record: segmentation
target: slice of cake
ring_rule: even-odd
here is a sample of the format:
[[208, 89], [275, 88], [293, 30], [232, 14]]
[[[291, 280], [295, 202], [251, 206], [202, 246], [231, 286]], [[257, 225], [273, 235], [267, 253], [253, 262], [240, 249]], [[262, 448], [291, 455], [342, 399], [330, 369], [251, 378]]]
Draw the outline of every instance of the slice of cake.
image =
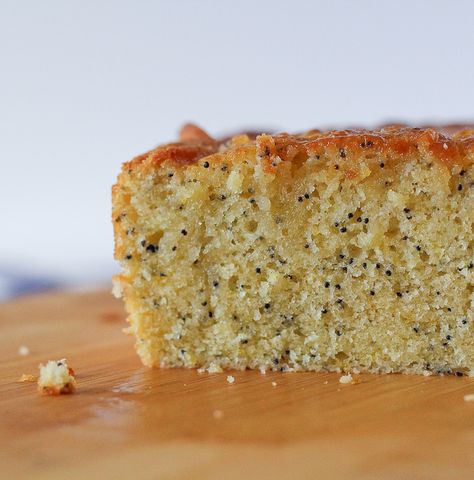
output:
[[115, 234], [115, 256], [122, 266], [122, 273], [115, 277], [115, 292], [124, 298], [138, 353], [146, 366], [199, 367], [213, 371], [227, 369], [313, 370], [474, 374], [474, 130], [458, 131], [389, 127], [378, 130], [310, 131], [301, 135], [240, 135], [219, 143], [195, 126], [185, 126], [180, 142], [161, 146], [124, 164], [113, 191], [113, 219]]

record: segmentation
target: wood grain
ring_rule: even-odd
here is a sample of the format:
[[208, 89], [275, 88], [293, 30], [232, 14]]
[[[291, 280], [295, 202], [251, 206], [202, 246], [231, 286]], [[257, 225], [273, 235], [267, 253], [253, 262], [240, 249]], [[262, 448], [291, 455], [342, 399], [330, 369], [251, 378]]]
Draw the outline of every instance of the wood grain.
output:
[[[104, 291], [88, 293], [56, 293], [31, 297], [0, 306], [0, 464], [3, 478], [54, 479], [112, 478], [157, 479], [311, 478], [400, 479], [474, 478], [474, 402], [464, 402], [463, 395], [474, 392], [474, 379], [449, 377], [426, 377], [395, 375], [378, 376], [362, 375], [358, 385], [341, 385], [337, 374], [232, 372], [236, 383], [227, 384], [226, 374], [200, 374], [192, 370], [150, 370], [141, 365], [133, 350], [133, 340], [120, 332], [125, 323], [121, 304]], [[74, 396], [46, 397], [37, 394], [35, 384], [17, 382], [22, 373], [37, 373], [38, 362], [66, 357], [77, 373], [78, 389]], [[22, 358], [18, 353], [19, 345], [27, 345], [32, 353]]]

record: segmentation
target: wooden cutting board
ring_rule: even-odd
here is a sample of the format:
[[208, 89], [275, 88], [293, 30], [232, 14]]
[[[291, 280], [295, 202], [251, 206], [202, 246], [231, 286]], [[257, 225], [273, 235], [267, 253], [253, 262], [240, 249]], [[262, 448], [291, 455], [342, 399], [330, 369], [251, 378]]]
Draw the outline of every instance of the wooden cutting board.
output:
[[[25, 298], [0, 306], [0, 474], [2, 478], [49, 479], [109, 478], [114, 479], [218, 479], [257, 478], [402, 479], [474, 478], [474, 402], [465, 402], [462, 396], [474, 392], [474, 379], [465, 378], [392, 375], [381, 376], [361, 375], [359, 384], [339, 384], [339, 374], [233, 372], [235, 384], [226, 382], [227, 374], [200, 374], [192, 370], [153, 370], [143, 367], [134, 353], [133, 340], [120, 332], [125, 325], [123, 306], [105, 291], [87, 293], [55, 293]], [[39, 362], [66, 357], [77, 374], [77, 394], [54, 397], [39, 396], [34, 383], [18, 383], [22, 373], [37, 374]], [[19, 345], [29, 346], [29, 356], [19, 356]]]

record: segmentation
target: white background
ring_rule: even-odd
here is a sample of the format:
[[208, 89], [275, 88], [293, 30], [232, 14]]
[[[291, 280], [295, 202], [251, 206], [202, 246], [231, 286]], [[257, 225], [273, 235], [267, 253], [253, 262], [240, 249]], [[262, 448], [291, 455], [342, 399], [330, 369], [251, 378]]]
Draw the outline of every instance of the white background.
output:
[[298, 130], [323, 126], [372, 126], [386, 121], [427, 122], [473, 121], [474, 117], [474, 2], [470, 1], [229, 1], [4, 1], [0, 2], [0, 274], [13, 271], [59, 279], [69, 285], [106, 281], [115, 269], [112, 257], [112, 231], [110, 219], [110, 189], [121, 163], [161, 142], [173, 140], [181, 123], [195, 120], [215, 136], [244, 128]]

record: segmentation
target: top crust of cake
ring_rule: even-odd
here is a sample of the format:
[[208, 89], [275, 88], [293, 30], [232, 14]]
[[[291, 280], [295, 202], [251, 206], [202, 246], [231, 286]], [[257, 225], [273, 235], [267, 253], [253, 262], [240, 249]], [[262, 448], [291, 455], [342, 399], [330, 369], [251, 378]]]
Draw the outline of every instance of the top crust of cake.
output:
[[[397, 163], [422, 153], [447, 167], [470, 165], [474, 163], [474, 126], [455, 125], [440, 127], [413, 128], [397, 125], [393, 125], [374, 130], [356, 129], [323, 131], [319, 130], [311, 130], [305, 133], [292, 135], [283, 133], [273, 135], [249, 133], [244, 133], [222, 141], [215, 140], [199, 127], [189, 124], [181, 129], [179, 142], [162, 145], [124, 164], [123, 170], [130, 173], [135, 170], [155, 169], [165, 165], [175, 168], [192, 166], [207, 157], [224, 154], [228, 157], [242, 158], [242, 153], [249, 153], [253, 149], [261, 160], [264, 168], [268, 173], [275, 171], [281, 161], [293, 161], [300, 155], [317, 158], [322, 151], [333, 151], [341, 160], [341, 169], [348, 178], [357, 178], [357, 158], [384, 157], [396, 159]], [[211, 163], [212, 158], [206, 158]]]

